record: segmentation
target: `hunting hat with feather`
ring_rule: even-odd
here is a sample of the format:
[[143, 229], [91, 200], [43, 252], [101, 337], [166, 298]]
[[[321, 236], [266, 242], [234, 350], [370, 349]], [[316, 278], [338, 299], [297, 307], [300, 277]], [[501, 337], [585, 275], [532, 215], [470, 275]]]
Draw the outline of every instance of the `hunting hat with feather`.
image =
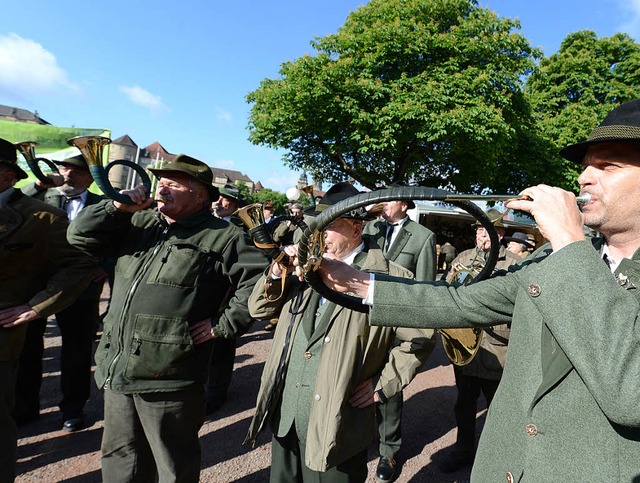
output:
[[[494, 208], [490, 208], [490, 209], [486, 211], [486, 214], [491, 221], [494, 226], [504, 228], [505, 226], [503, 222], [504, 213], [503, 213], [498, 210]], [[477, 221], [471, 225], [477, 227], [483, 225], [478, 221]]]

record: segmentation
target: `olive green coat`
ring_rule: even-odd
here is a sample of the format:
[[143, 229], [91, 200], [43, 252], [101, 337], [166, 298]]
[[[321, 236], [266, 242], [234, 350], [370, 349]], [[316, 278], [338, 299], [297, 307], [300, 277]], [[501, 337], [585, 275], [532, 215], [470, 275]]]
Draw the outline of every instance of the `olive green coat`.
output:
[[400, 324], [413, 327], [467, 327], [512, 322], [509, 350], [502, 380], [491, 406], [480, 442], [472, 474], [472, 481], [480, 483], [504, 481], [507, 474], [515, 481], [540, 482], [631, 482], [640, 479], [640, 306], [638, 292], [640, 285], [640, 250], [629, 260], [623, 260], [614, 278], [589, 240], [571, 244], [552, 254], [547, 245], [505, 272], [473, 285], [457, 288], [403, 280], [391, 281], [376, 277], [371, 323], [385, 325]]
[[[313, 397], [309, 398], [308, 425], [304, 429], [306, 445], [305, 463], [313, 471], [324, 471], [339, 464], [366, 448], [376, 435], [375, 405], [362, 409], [353, 408], [348, 402], [349, 396], [359, 383], [370, 378], [378, 379], [376, 390], [381, 389], [387, 397], [393, 396], [409, 383], [434, 347], [434, 331], [369, 327], [367, 314], [350, 310], [327, 301], [332, 311], [331, 316], [325, 325], [316, 328], [305, 351], [309, 353], [309, 360], [302, 354], [292, 354], [294, 343], [290, 344], [285, 357], [290, 370], [293, 365], [303, 364], [305, 360], [316, 364], [317, 369], [309, 377]], [[267, 420], [276, 431], [283, 413], [292, 409], [279, 406], [283, 388], [278, 386], [270, 400], [291, 317], [290, 308], [301, 287], [302, 291], [301, 313], [306, 310], [314, 290], [305, 284], [302, 288], [295, 277], [289, 277], [284, 298], [277, 302], [268, 302], [263, 298], [265, 282], [264, 276], [250, 298], [251, 315], [259, 319], [269, 319], [282, 308], [271, 351], [265, 364], [255, 413], [245, 444], [252, 445]], [[380, 249], [370, 249], [362, 266], [363, 270], [407, 276], [409, 272], [385, 260]], [[280, 294], [280, 280], [269, 286], [269, 296]], [[292, 327], [291, 341], [295, 340], [296, 330], [303, 330], [299, 316]], [[402, 342], [394, 347], [396, 337]], [[412, 340], [420, 341], [413, 345]]]
[[[94, 260], [68, 244], [66, 234], [68, 223], [64, 212], [15, 191], [8, 205], [0, 210], [0, 310], [24, 304], [28, 304], [39, 315], [45, 318], [69, 306], [89, 283], [91, 272], [95, 265]], [[27, 325], [23, 324], [17, 327], [6, 329], [0, 329], [0, 361], [16, 360], [21, 352]]]
[[216, 336], [230, 338], [243, 333], [252, 322], [247, 305], [248, 297], [266, 265], [264, 258], [255, 247], [249, 245], [245, 234], [235, 226], [215, 217], [206, 208], [169, 225], [156, 210], [141, 210], [132, 215], [117, 210], [110, 199], [82, 209], [70, 227], [68, 235], [71, 243], [96, 256], [113, 256], [117, 258], [111, 303], [104, 324], [103, 334], [96, 352], [96, 384], [122, 394], [173, 391], [204, 383], [207, 377], [212, 344], [208, 342], [194, 345], [188, 327], [210, 317]]

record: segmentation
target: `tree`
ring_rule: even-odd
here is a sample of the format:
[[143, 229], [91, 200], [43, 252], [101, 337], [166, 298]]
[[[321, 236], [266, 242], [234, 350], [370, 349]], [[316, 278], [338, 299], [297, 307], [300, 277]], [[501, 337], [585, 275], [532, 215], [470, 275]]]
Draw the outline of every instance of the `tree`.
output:
[[311, 44], [318, 53], [282, 64], [278, 79], [266, 79], [246, 98], [252, 106], [249, 121], [250, 140], [254, 143], [285, 149], [284, 161], [293, 169], [303, 170], [326, 181], [335, 182], [350, 178], [369, 188], [401, 181], [468, 191], [520, 189], [530, 183], [532, 169], [542, 168], [520, 160], [540, 143], [522, 89], [522, 79], [533, 69], [535, 59], [541, 54], [522, 36], [512, 31], [520, 27], [518, 21], [500, 18], [492, 11], [479, 8], [475, 0], [372, 0], [352, 13], [336, 34], [313, 40]]
[[[640, 45], [626, 34], [619, 34], [599, 39], [594, 31], [585, 31], [570, 33], [563, 41], [558, 52], [543, 60], [527, 81], [525, 91], [537, 121], [539, 131], [552, 148], [546, 154], [556, 168], [547, 175], [548, 182], [570, 189], [575, 189], [580, 166], [560, 158], [557, 153], [564, 146], [587, 139], [590, 133], [613, 108], [629, 100], [640, 97]], [[556, 176], [550, 179], [554, 172]]]

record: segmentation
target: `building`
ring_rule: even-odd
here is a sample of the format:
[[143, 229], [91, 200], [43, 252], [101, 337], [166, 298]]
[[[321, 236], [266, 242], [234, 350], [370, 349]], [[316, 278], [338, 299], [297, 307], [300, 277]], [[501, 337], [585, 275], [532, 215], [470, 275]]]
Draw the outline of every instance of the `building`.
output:
[[39, 117], [37, 111], [33, 113], [25, 109], [17, 108], [9, 106], [0, 105], [0, 119], [10, 121], [27, 123], [32, 124], [49, 125], [50, 123]]

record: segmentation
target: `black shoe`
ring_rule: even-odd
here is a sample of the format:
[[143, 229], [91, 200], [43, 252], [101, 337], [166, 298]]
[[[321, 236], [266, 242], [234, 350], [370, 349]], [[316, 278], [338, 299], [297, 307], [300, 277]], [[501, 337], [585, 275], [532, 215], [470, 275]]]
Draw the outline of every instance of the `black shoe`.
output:
[[84, 419], [82, 415], [68, 418], [64, 418], [63, 426], [63, 430], [67, 432], [74, 432], [79, 430], [84, 427]]
[[375, 478], [377, 483], [384, 483], [391, 482], [395, 473], [395, 469], [396, 463], [394, 459], [390, 457], [381, 456], [379, 462], [377, 466]]
[[474, 461], [474, 455], [472, 452], [468, 452], [457, 450], [452, 451], [452, 452], [437, 463], [438, 466], [443, 473], [453, 473], [462, 468], [472, 465]]

